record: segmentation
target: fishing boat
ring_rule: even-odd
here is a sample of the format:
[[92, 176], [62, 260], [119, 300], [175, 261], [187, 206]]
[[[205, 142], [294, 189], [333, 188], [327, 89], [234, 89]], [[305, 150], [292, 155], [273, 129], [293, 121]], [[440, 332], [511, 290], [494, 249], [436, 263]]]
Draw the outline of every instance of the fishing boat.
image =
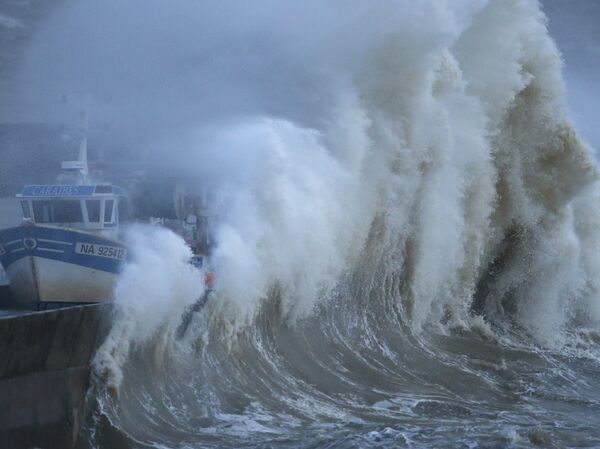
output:
[[49, 304], [102, 302], [112, 299], [114, 286], [122, 264], [127, 256], [127, 248], [120, 242], [119, 211], [124, 198], [124, 190], [109, 183], [94, 182], [90, 179], [87, 161], [87, 140], [85, 133], [80, 145], [78, 161], [63, 161], [55, 185], [28, 185], [16, 196], [22, 208], [22, 223], [18, 226], [0, 230], [0, 261], [6, 273], [13, 301], [19, 306], [43, 308]]

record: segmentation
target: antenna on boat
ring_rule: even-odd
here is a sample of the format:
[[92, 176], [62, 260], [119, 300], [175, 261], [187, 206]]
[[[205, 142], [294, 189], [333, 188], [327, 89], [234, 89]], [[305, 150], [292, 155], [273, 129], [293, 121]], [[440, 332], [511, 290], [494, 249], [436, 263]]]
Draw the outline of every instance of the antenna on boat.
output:
[[88, 150], [87, 145], [88, 141], [89, 119], [90, 98], [88, 93], [85, 99], [85, 103], [82, 115], [83, 115], [82, 120], [82, 133], [83, 133], [79, 148], [78, 161], [82, 164], [84, 177], [87, 178], [89, 174], [88, 161]]
[[58, 176], [57, 177], [57, 183], [62, 184], [77, 184], [81, 185], [90, 183], [88, 163], [88, 150], [87, 145], [88, 141], [89, 119], [90, 97], [86, 94], [85, 99], [84, 108], [82, 112], [82, 126], [81, 141], [79, 146], [78, 157], [77, 161], [63, 161], [61, 164], [61, 168]]

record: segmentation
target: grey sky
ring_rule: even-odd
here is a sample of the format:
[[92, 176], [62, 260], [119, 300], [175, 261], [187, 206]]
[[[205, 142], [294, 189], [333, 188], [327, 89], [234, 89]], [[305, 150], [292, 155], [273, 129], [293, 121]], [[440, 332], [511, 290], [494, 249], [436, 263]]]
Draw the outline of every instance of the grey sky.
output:
[[[600, 0], [541, 0], [542, 5], [549, 18], [549, 29], [563, 55], [565, 63], [564, 73], [568, 88], [570, 115], [584, 139], [596, 149], [600, 148], [600, 128], [597, 124], [600, 113], [600, 79], [597, 74], [600, 63]], [[52, 10], [65, 4], [65, 0], [1, 0], [0, 5], [0, 121], [11, 121], [11, 111], [17, 105], [11, 104], [11, 89], [9, 81], [31, 36]]]
[[549, 19], [549, 29], [563, 55], [565, 63], [564, 74], [567, 83], [570, 114], [584, 139], [593, 146], [597, 153], [600, 148], [600, 128], [598, 118], [600, 114], [600, 79], [599, 75], [600, 61], [600, 0], [543, 0], [542, 4]]

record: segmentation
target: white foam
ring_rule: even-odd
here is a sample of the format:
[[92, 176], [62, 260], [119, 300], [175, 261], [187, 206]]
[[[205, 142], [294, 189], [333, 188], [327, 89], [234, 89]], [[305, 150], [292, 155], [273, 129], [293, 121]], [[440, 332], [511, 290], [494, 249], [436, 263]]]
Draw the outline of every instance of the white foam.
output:
[[189, 263], [191, 252], [182, 239], [169, 230], [159, 227], [138, 225], [128, 230], [125, 241], [129, 248], [132, 259], [126, 263], [115, 288], [115, 308], [112, 329], [107, 339], [99, 349], [94, 362], [97, 371], [106, 377], [109, 385], [118, 386], [122, 379], [121, 369], [129, 353], [131, 345], [139, 344], [147, 341], [161, 331], [168, 335], [172, 328], [178, 325], [183, 311], [201, 297], [204, 291], [203, 274]]
[[[168, 111], [174, 103], [178, 114], [163, 124], [151, 113], [138, 119], [145, 129], [160, 128], [146, 143], [150, 156], [176, 172], [210, 181], [218, 217], [213, 265], [218, 273], [216, 289], [220, 299], [237, 307], [241, 323], [249, 323], [263, 299], [276, 290], [282, 293], [282, 313], [288, 317], [305, 316], [349, 272], [362, 272], [365, 284], [397, 302], [413, 329], [471, 323], [471, 306], [478, 283], [495, 258], [497, 271], [485, 300], [487, 309], [516, 322], [544, 342], [560, 341], [561, 331], [572, 324], [574, 310], [589, 310], [593, 321], [600, 317], [597, 280], [599, 232], [594, 213], [598, 201], [588, 193], [598, 174], [591, 151], [578, 139], [566, 116], [560, 56], [546, 29], [545, 19], [535, 0], [365, 2], [359, 0], [303, 6], [262, 1], [247, 17], [232, 12], [248, 9], [234, 0], [218, 7], [182, 1], [187, 19], [152, 0], [144, 6], [162, 18], [159, 30], [144, 16], [138, 32], [152, 42], [162, 35], [170, 37], [158, 46], [179, 71], [159, 66], [160, 80], [172, 96], [155, 95], [156, 79], [136, 70], [136, 61], [155, 61], [158, 53], [102, 40], [103, 54], [111, 55], [104, 45], [128, 62], [152, 110]], [[170, 271], [140, 264], [137, 272], [131, 267], [124, 276], [159, 282], [155, 304], [147, 309], [132, 306], [130, 319], [149, 323], [134, 330], [142, 338], [189, 301], [190, 291], [180, 282], [163, 278]], [[84, 2], [67, 17], [103, 35], [95, 12], [106, 4]], [[131, 72], [120, 73], [118, 65], [110, 86], [129, 87]], [[129, 104], [112, 115], [133, 121], [130, 106], [142, 100], [132, 93]], [[121, 11], [116, 36], [130, 29], [128, 11]], [[124, 280], [118, 291], [120, 297], [138, 296], [138, 291]], [[185, 71], [178, 61], [207, 61]], [[79, 42], [93, 50], [99, 43], [92, 39]], [[180, 244], [169, 238], [163, 253]], [[282, 28], [280, 17], [295, 17]], [[226, 24], [213, 18], [232, 17]]]

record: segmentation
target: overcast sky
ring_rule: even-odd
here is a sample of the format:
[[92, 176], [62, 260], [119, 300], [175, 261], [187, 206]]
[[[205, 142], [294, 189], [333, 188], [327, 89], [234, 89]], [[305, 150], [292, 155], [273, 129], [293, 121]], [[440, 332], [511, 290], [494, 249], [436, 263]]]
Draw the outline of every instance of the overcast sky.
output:
[[[597, 120], [600, 115], [600, 78], [598, 69], [600, 68], [600, 0], [540, 0], [549, 18], [550, 31], [562, 53], [565, 61], [564, 73], [568, 88], [570, 114], [581, 134], [595, 149], [600, 149], [600, 127]], [[9, 121], [15, 105], [11, 105], [11, 89], [8, 81], [31, 35], [56, 6], [60, 6], [69, 0], [0, 0], [0, 120]]]
[[581, 134], [594, 148], [597, 155], [600, 145], [600, 86], [600, 0], [543, 0], [542, 4], [549, 19], [549, 29], [563, 55], [565, 63], [564, 74], [567, 83], [570, 114]]

